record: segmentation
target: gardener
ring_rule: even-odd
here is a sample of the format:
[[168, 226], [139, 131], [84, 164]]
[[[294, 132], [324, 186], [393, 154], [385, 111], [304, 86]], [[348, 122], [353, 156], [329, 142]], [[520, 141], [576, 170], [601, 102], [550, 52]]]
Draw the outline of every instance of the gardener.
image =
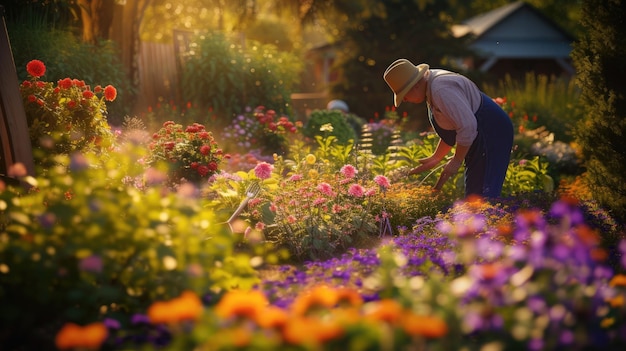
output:
[[488, 198], [494, 198], [500, 196], [510, 157], [513, 141], [513, 125], [508, 115], [489, 97], [479, 90], [476, 84], [463, 75], [440, 69], [429, 69], [429, 64], [420, 64], [416, 66], [406, 59], [399, 59], [392, 63], [383, 74], [384, 79], [394, 93], [394, 104], [397, 108], [404, 101], [418, 104], [426, 101], [430, 123], [440, 139], [435, 152], [429, 157], [419, 160], [420, 165], [407, 174], [415, 174], [429, 170], [437, 166], [456, 144], [456, 151], [444, 168], [434, 188], [438, 192], [447, 180], [458, 172], [461, 165], [465, 160], [465, 196], [478, 195]]

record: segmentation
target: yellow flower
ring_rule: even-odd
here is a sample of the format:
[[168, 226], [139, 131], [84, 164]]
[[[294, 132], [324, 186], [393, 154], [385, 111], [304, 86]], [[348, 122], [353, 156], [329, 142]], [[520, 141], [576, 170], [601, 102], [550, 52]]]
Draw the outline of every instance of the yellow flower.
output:
[[316, 159], [315, 155], [311, 154], [307, 154], [305, 158], [305, 162], [310, 165], [311, 165], [315, 164], [316, 160]]
[[318, 171], [313, 169], [311, 169], [310, 171], [309, 169], [308, 175], [310, 179], [317, 179], [319, 175]]

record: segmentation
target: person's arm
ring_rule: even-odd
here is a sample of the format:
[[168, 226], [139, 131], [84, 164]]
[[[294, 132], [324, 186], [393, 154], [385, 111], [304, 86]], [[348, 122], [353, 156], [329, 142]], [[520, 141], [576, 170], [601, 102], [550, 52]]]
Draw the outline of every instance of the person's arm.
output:
[[412, 169], [408, 174], [409, 175], [420, 173], [433, 168], [443, 160], [443, 158], [451, 151], [452, 147], [444, 142], [440, 139], [435, 151], [431, 156], [427, 158], [421, 159], [419, 161], [421, 165]]
[[470, 148], [470, 146], [457, 145], [455, 153], [452, 159], [447, 163], [442, 172], [434, 188], [437, 191], [441, 190], [446, 181], [451, 177], [457, 173], [465, 158]]

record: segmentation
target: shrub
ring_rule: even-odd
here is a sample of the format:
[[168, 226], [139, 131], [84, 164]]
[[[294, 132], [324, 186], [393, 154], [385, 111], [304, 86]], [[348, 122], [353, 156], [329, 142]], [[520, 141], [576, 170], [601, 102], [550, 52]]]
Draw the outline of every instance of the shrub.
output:
[[211, 132], [206, 130], [205, 126], [198, 123], [192, 124], [184, 128], [179, 124], [169, 121], [164, 123], [162, 128], [153, 135], [152, 140], [148, 147], [148, 154], [144, 161], [147, 166], [158, 167], [163, 163], [167, 165], [170, 184], [179, 184], [187, 181], [198, 185], [207, 180], [218, 171], [220, 164], [224, 158], [229, 158], [217, 144]]
[[453, 200], [449, 197], [442, 194], [437, 195], [433, 193], [431, 186], [426, 186], [415, 183], [401, 181], [397, 181], [392, 183], [390, 187], [379, 195], [383, 197], [381, 201], [376, 201], [375, 206], [374, 213], [386, 213], [394, 233], [395, 234], [402, 233], [411, 228], [417, 220], [423, 217], [433, 217], [440, 213], [443, 209], [451, 204]]
[[105, 103], [116, 100], [117, 90], [111, 84], [103, 88], [98, 85], [92, 89], [83, 80], [65, 78], [55, 83], [39, 80], [45, 74], [47, 69], [43, 62], [35, 59], [26, 64], [31, 80], [25, 80], [20, 86], [20, 91], [22, 96], [36, 163], [44, 169], [49, 166], [53, 157], [58, 154], [69, 154], [75, 151], [106, 151], [112, 147], [114, 140], [114, 136], [106, 119], [107, 108]]
[[47, 63], [46, 77], [48, 81], [54, 82], [69, 77], [79, 77], [88, 85], [94, 87], [98, 85], [104, 86], [109, 85], [115, 86], [118, 92], [118, 96], [115, 101], [109, 103], [108, 112], [105, 116], [111, 124], [120, 125], [124, 117], [130, 113], [134, 96], [136, 92], [121, 63], [115, 43], [111, 41], [101, 41], [95, 44], [84, 43], [71, 32], [49, 27], [41, 24], [26, 22], [8, 22], [7, 27], [11, 41], [11, 47], [18, 74], [19, 79], [23, 80], [28, 79], [28, 72], [24, 69], [29, 61], [35, 58]]
[[581, 147], [589, 185], [596, 199], [622, 222], [626, 221], [626, 155], [623, 148], [624, 136], [626, 134], [626, 124], [624, 118], [626, 114], [626, 97], [624, 93], [623, 80], [626, 64], [622, 58], [626, 53], [626, 39], [624, 27], [620, 25], [626, 4], [622, 2], [609, 2], [594, 0], [587, 0], [582, 2], [581, 24], [587, 29], [585, 36], [575, 44], [572, 56], [575, 66], [578, 70], [577, 83], [582, 90], [581, 103], [585, 112], [585, 118], [576, 126], [575, 133], [577, 142]]
[[286, 248], [290, 253], [290, 258], [295, 261], [327, 259], [342, 253], [351, 247], [361, 245], [379, 231], [372, 205], [379, 199], [379, 186], [370, 181], [357, 179], [352, 165], [344, 165], [339, 173], [324, 173], [318, 163], [308, 163], [306, 159], [299, 162], [300, 166], [294, 172], [287, 175], [288, 178], [279, 180], [278, 186], [266, 192], [273, 216], [272, 220], [265, 224], [265, 237], [278, 248]]
[[299, 133], [302, 125], [299, 121], [293, 122], [286, 116], [280, 116], [273, 110], [268, 110], [263, 106], [258, 106], [252, 111], [246, 107], [246, 113], [239, 114], [224, 130], [220, 136], [222, 139], [223, 143], [228, 143], [229, 151], [242, 153], [258, 151], [259, 155], [266, 156], [270, 156], [275, 153], [285, 155], [289, 147], [287, 135]]
[[[81, 324], [113, 317], [126, 325], [134, 313], [141, 312], [154, 300], [171, 298], [188, 289], [202, 294], [233, 286], [250, 287], [256, 280], [248, 259], [232, 251], [235, 238], [221, 226], [216, 226], [213, 212], [203, 206], [192, 185], [182, 186], [174, 193], [161, 186], [165, 176], [157, 172], [144, 173], [144, 166], [139, 163], [140, 152], [127, 144], [118, 154], [106, 160], [93, 155], [75, 153], [71, 157], [63, 155], [56, 157], [58, 166], [51, 169], [47, 177], [34, 179], [25, 178], [32, 186], [30, 191], [8, 187], [0, 193], [0, 308], [2, 312], [0, 319], [0, 341], [7, 350], [25, 349], [52, 350], [53, 334], [66, 322]], [[147, 186], [140, 190], [126, 180], [143, 177]]]
[[304, 126], [302, 132], [304, 136], [314, 139], [316, 136], [327, 137], [331, 136], [335, 137], [338, 143], [343, 144], [353, 143], [357, 140], [357, 135], [355, 131], [347, 121], [343, 113], [336, 110], [316, 110], [312, 112]]
[[223, 128], [233, 117], [242, 112], [240, 107], [264, 105], [280, 114], [290, 114], [290, 96], [302, 65], [293, 54], [279, 51], [272, 45], [261, 45], [250, 41], [244, 46], [236, 44], [224, 35], [216, 32], [200, 35], [193, 44], [194, 51], [186, 54], [181, 83], [184, 100], [205, 108], [211, 107], [218, 117], [218, 125]]

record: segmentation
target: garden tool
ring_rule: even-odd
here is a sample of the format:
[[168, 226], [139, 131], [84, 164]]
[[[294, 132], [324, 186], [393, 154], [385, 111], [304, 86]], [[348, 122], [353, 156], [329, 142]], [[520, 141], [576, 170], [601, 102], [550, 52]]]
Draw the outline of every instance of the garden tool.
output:
[[244, 199], [243, 199], [238, 207], [226, 222], [233, 233], [235, 232], [232, 226], [233, 221], [240, 215], [243, 210], [250, 200], [258, 195], [261, 189], [260, 183], [256, 182], [252, 182], [246, 190]]

